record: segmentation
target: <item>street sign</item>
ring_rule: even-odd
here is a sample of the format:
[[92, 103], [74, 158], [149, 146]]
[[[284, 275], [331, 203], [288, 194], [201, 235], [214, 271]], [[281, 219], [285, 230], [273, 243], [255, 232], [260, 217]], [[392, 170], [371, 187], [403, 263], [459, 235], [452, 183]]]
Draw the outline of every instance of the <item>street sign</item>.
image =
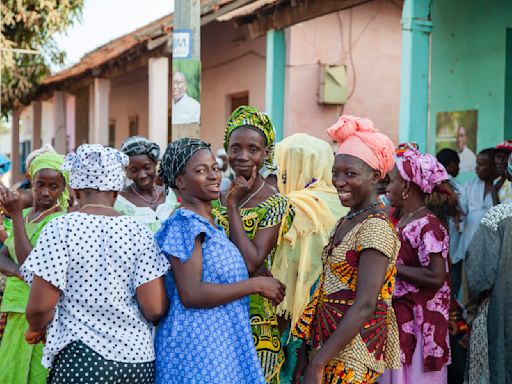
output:
[[191, 58], [192, 52], [192, 30], [173, 30], [173, 38], [172, 53], [173, 59], [187, 59]]

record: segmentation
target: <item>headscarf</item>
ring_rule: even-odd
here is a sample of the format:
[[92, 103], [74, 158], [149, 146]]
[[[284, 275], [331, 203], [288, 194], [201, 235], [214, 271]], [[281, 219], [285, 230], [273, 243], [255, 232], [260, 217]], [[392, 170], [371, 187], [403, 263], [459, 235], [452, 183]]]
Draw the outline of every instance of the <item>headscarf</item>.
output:
[[339, 145], [336, 154], [344, 154], [351, 155], [360, 159], [367, 164], [373, 169], [380, 172], [382, 178], [394, 167], [394, 144], [387, 136], [381, 133], [374, 127], [373, 123], [370, 119], [357, 117], [349, 115], [342, 115], [335, 124], [328, 128], [327, 132]]
[[410, 181], [418, 186], [425, 194], [431, 194], [435, 187], [439, 185], [443, 182], [449, 180], [449, 176], [444, 167], [435, 157], [429, 154], [422, 154], [418, 151], [414, 149], [409, 149], [403, 153], [402, 157], [397, 159], [397, 167], [403, 179]]
[[25, 162], [25, 166], [28, 171], [31, 162], [34, 158], [41, 154], [50, 152], [51, 153], [57, 153], [53, 146], [50, 144], [46, 144], [39, 148], [34, 150], [28, 154], [26, 159]]
[[206, 149], [210, 150], [210, 144], [207, 143], [199, 139], [189, 138], [183, 138], [174, 141], [169, 144], [164, 154], [160, 165], [159, 176], [167, 187], [176, 188], [176, 177], [181, 173], [187, 162], [196, 152], [202, 149]]
[[270, 171], [275, 170], [274, 158], [275, 136], [275, 129], [269, 116], [265, 113], [259, 111], [255, 108], [251, 106], [241, 106], [233, 111], [227, 122], [224, 138], [224, 148], [227, 152], [229, 148], [229, 141], [232, 134], [237, 128], [247, 125], [251, 126], [262, 132], [265, 138], [268, 150], [268, 154], [263, 164]]
[[97, 144], [84, 144], [79, 146], [76, 152], [68, 154], [62, 167], [70, 172], [70, 186], [74, 189], [93, 189], [101, 191], [120, 191], [124, 188], [125, 173], [124, 168], [129, 164], [129, 159], [127, 155], [115, 149]]
[[509, 176], [512, 176], [512, 153], [511, 153], [508, 158], [507, 171]]
[[153, 161], [157, 162], [160, 157], [160, 147], [156, 143], [152, 142], [145, 138], [141, 136], [131, 136], [124, 141], [121, 146], [121, 151], [128, 156], [144, 155], [148, 155]]
[[10, 169], [11, 165], [11, 161], [5, 156], [0, 154], [0, 175], [7, 173]]
[[29, 172], [31, 179], [34, 181], [36, 175], [40, 170], [45, 169], [51, 169], [56, 171], [60, 173], [63, 178], [65, 183], [64, 188], [61, 194], [58, 199], [58, 204], [60, 208], [64, 211], [66, 211], [69, 205], [69, 192], [67, 186], [69, 182], [69, 173], [65, 170], [63, 170], [62, 166], [64, 162], [64, 156], [54, 152], [49, 151], [47, 152], [41, 152], [30, 161]]
[[287, 286], [287, 294], [284, 300], [277, 309], [277, 313], [292, 318], [292, 324], [296, 323], [309, 301], [310, 290], [322, 271], [322, 249], [328, 241], [329, 235], [338, 218], [342, 216], [349, 210], [341, 205], [337, 192], [332, 183], [331, 171], [334, 161], [334, 157], [331, 147], [327, 142], [304, 133], [297, 133], [286, 138], [276, 145], [276, 160], [279, 171], [277, 180], [279, 191], [287, 196], [296, 211], [293, 223], [288, 232], [282, 237], [280, 245], [277, 249], [271, 271], [274, 276]]
[[396, 158], [397, 157], [402, 157], [405, 152], [410, 149], [413, 149], [419, 151], [419, 146], [417, 143], [413, 142], [408, 142], [404, 143], [400, 143], [397, 147], [395, 151]]

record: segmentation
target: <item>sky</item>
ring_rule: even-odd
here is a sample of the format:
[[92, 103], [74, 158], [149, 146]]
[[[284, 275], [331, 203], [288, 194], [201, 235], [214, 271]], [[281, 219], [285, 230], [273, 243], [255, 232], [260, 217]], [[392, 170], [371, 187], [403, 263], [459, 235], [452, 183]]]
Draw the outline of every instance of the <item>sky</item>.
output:
[[85, 0], [81, 22], [77, 22], [68, 29], [66, 33], [56, 36], [57, 45], [67, 53], [66, 64], [61, 68], [53, 68], [53, 72], [70, 66], [80, 60], [85, 54], [110, 41], [143, 26], [148, 23], [174, 11], [174, 0]]

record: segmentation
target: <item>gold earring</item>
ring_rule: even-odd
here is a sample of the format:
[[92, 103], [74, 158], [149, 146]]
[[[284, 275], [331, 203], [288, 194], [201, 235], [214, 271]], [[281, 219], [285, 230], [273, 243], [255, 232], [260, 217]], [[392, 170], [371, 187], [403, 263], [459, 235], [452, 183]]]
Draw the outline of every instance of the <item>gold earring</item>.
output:
[[405, 200], [408, 198], [408, 193], [405, 191], [403, 191], [401, 195], [402, 195], [402, 199]]

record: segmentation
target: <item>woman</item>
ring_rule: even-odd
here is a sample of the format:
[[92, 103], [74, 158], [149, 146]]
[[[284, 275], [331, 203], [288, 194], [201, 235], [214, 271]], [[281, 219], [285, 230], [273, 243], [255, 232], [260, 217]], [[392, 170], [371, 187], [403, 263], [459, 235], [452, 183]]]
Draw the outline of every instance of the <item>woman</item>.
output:
[[168, 269], [168, 262], [160, 253], [151, 232], [132, 218], [122, 216], [112, 208], [118, 193], [123, 187], [127, 157], [119, 151], [96, 144], [91, 145], [83, 144], [74, 153], [67, 155], [63, 168], [70, 172], [70, 186], [77, 192], [80, 209], [51, 221], [44, 229], [38, 242], [21, 269], [24, 279], [31, 284], [30, 296], [26, 311], [29, 327], [25, 336], [29, 344], [43, 340], [48, 329], [42, 364], [51, 369], [48, 384], [83, 383], [123, 384], [134, 383], [149, 384], [154, 382], [154, 349], [152, 343], [152, 322], [158, 321], [165, 313], [168, 306], [163, 277]]
[[[323, 269], [318, 288], [293, 331], [294, 335], [306, 341], [300, 351], [303, 355], [308, 347], [312, 350], [303, 383], [373, 383], [386, 368], [399, 366], [398, 332], [391, 301], [395, 275], [395, 263], [399, 248], [399, 243], [392, 225], [377, 200], [377, 183], [393, 166], [394, 146], [390, 139], [378, 131], [370, 120], [351, 116], [341, 116], [335, 125], [328, 129], [328, 133], [339, 145], [332, 170], [332, 181], [337, 190], [341, 204], [350, 208], [349, 214], [339, 220], [323, 253]], [[295, 372], [301, 373], [300, 365]]]
[[48, 152], [39, 155], [31, 161], [29, 171], [32, 182], [32, 208], [23, 209], [24, 205], [19, 193], [3, 189], [0, 193], [0, 203], [2, 207], [12, 218], [12, 223], [8, 227], [9, 236], [5, 242], [5, 246], [0, 253], [0, 272], [8, 276], [0, 309], [1, 312], [7, 313], [6, 325], [0, 346], [0, 383], [20, 384], [33, 383], [46, 383], [48, 371], [41, 365], [43, 344], [30, 345], [26, 343], [23, 336], [27, 326], [25, 311], [29, 295], [29, 288], [20, 277], [19, 269], [37, 242], [43, 228], [53, 219], [65, 213], [68, 206], [67, 180], [69, 175], [60, 169], [64, 159], [62, 155]]
[[393, 305], [399, 326], [402, 369], [386, 373], [381, 383], [447, 383], [447, 365], [451, 362], [448, 328], [451, 296], [450, 292], [448, 259], [449, 241], [446, 225], [448, 217], [458, 214], [458, 196], [448, 182], [449, 178], [445, 169], [432, 155], [419, 153], [416, 149], [409, 149], [398, 158], [396, 166], [390, 174], [391, 181], [388, 187], [388, 193], [391, 204], [400, 214], [397, 230], [401, 245], [400, 252], [397, 263], [397, 277], [393, 300]]
[[129, 157], [129, 163], [126, 169], [128, 178], [133, 182], [122, 190], [118, 196], [115, 204], [114, 209], [123, 214], [134, 218], [139, 222], [146, 225], [154, 234], [160, 227], [162, 222], [167, 219], [177, 206], [177, 198], [171, 189], [166, 196], [164, 188], [155, 184], [157, 163], [160, 155], [160, 149], [158, 145], [140, 136], [132, 136], [123, 142], [120, 150]]
[[[228, 154], [229, 162], [236, 176], [229, 193], [223, 193], [220, 200], [214, 201], [212, 211], [215, 221], [225, 229], [231, 240], [241, 251], [245, 259], [250, 274], [265, 273], [271, 269], [273, 257], [278, 240], [287, 230], [291, 224], [293, 214], [287, 198], [275, 191], [258, 172], [264, 164], [270, 170], [273, 164], [275, 132], [270, 117], [250, 106], [241, 106], [234, 111], [228, 120], [225, 132], [224, 146]], [[278, 383], [281, 366], [284, 362], [284, 355], [281, 345], [280, 336], [275, 309], [270, 302], [259, 295], [252, 295], [250, 301], [250, 315], [254, 341], [267, 383]]]
[[301, 342], [289, 338], [289, 327], [293, 327], [309, 302], [313, 287], [322, 272], [322, 248], [328, 241], [329, 236], [338, 218], [345, 215], [348, 211], [339, 201], [338, 194], [332, 183], [331, 174], [334, 158], [331, 147], [327, 142], [303, 133], [297, 133], [286, 138], [276, 145], [276, 161], [278, 168], [277, 186], [282, 193], [288, 197], [296, 212], [291, 228], [283, 237], [277, 250], [271, 272], [273, 276], [285, 284], [287, 288], [287, 296], [277, 309], [277, 314], [287, 319], [288, 332], [283, 335], [283, 343], [285, 347], [286, 360], [281, 373], [281, 383], [290, 383], [296, 359], [296, 350]]
[[271, 300], [276, 306], [284, 297], [284, 286], [275, 279], [267, 277], [248, 278], [247, 268], [239, 250], [228, 239], [221, 228], [215, 225], [211, 212], [211, 201], [219, 198], [221, 177], [218, 164], [208, 144], [196, 139], [180, 139], [171, 143], [164, 154], [160, 171], [161, 178], [167, 187], [177, 188], [183, 203], [163, 225], [156, 237], [162, 251], [170, 260], [173, 273], [169, 275], [167, 287], [171, 303], [169, 312], [158, 329], [155, 342], [157, 356], [156, 379], [157, 384], [190, 383], [232, 383], [263, 384], [264, 380], [252, 339], [249, 318], [249, 306], [248, 295], [258, 293]]

